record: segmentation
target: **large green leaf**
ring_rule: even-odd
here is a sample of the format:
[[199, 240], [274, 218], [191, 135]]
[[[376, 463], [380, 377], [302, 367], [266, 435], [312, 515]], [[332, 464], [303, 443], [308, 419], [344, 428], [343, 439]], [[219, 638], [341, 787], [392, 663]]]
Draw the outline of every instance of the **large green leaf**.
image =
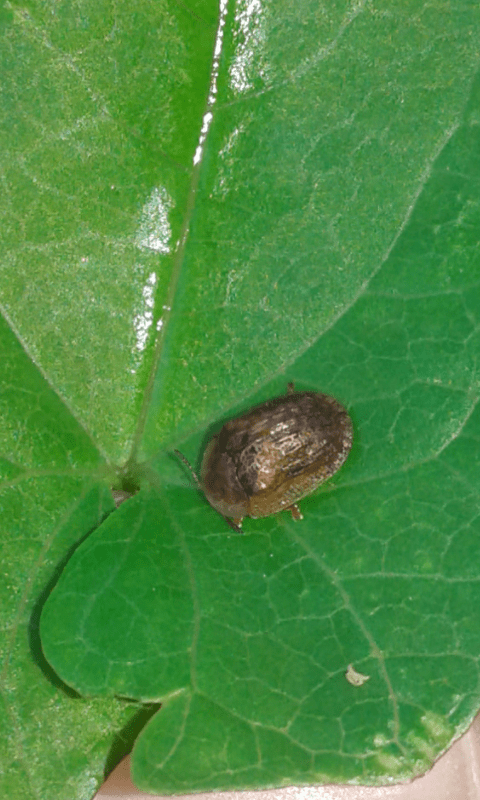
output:
[[39, 639], [39, 619], [41, 607], [72, 545], [102, 520], [113, 505], [110, 493], [97, 487], [102, 470], [97, 453], [88, 438], [26, 355], [4, 321], [0, 319], [0, 346], [2, 369], [2, 388], [0, 399], [2, 426], [1, 490], [0, 499], [2, 538], [2, 582], [1, 586], [2, 634], [1, 700], [3, 724], [0, 751], [2, 796], [13, 798], [90, 798], [103, 774], [106, 758], [122, 725], [129, 721], [132, 713], [117, 701], [82, 700], [61, 683], [46, 663]]
[[[233, 3], [220, 11], [213, 2], [164, 2], [9, 3], [0, 18], [2, 74], [1, 379], [2, 525], [5, 531], [3, 604], [6, 630], [2, 696], [9, 733], [3, 744], [8, 797], [90, 797], [131, 713], [114, 695], [163, 704], [135, 745], [134, 774], [141, 788], [162, 792], [336, 780], [377, 782], [408, 777], [423, 770], [468, 725], [479, 705], [478, 412], [479, 89], [476, 78], [480, 37], [480, 10], [476, 4], [368, 3]], [[348, 406], [355, 425], [355, 444], [346, 466], [318, 494], [303, 501], [304, 521], [295, 523], [285, 516], [245, 522], [245, 537], [234, 534], [187, 482], [181, 467], [165, 451], [178, 445], [195, 464], [211, 426], [253, 402], [284, 392], [287, 382], [333, 394]], [[142, 488], [114, 513], [107, 489], [110, 485]], [[370, 680], [353, 687], [345, 677], [349, 663]], [[94, 702], [70, 697], [42, 654], [64, 682]], [[37, 625], [42, 607], [42, 652]]]

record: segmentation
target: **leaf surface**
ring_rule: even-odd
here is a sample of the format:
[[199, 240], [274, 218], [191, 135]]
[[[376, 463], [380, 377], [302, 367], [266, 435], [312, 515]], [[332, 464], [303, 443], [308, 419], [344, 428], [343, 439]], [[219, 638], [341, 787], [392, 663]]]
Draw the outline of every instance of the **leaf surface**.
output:
[[[133, 765], [136, 782], [147, 791], [172, 792], [330, 781], [381, 782], [418, 775], [469, 723], [478, 708], [478, 454], [479, 164], [478, 7], [471, 5], [428, 7], [421, 3], [244, 4], [240, 1], [219, 10], [214, 3], [146, 3], [8, 4], [1, 19], [3, 167], [0, 351], [3, 369], [0, 395], [5, 637], [2, 696], [9, 728], [2, 758], [10, 767], [4, 793], [14, 797], [90, 797], [133, 711], [114, 697], [163, 704], [136, 742]], [[301, 505], [306, 519], [295, 523], [285, 515], [244, 522], [245, 536], [234, 534], [191, 486], [168, 450], [178, 446], [196, 466], [203, 444], [223, 419], [284, 391], [288, 383], [334, 395], [349, 408], [355, 427], [354, 449], [342, 471]], [[141, 488], [115, 512], [107, 488]], [[370, 680], [355, 687], [345, 678], [350, 665]], [[87, 698], [70, 698], [66, 684]]]

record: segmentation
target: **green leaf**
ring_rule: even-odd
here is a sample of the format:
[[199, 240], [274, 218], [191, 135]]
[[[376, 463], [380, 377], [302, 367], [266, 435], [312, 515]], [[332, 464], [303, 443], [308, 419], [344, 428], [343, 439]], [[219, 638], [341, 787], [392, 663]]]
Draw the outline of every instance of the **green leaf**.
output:
[[82, 700], [59, 680], [45, 660], [39, 638], [39, 620], [41, 608], [73, 544], [99, 523], [114, 504], [108, 491], [98, 489], [99, 458], [89, 439], [23, 351], [7, 326], [0, 319], [0, 348], [3, 378], [0, 405], [4, 457], [0, 461], [1, 487], [0, 502], [2, 534], [2, 573], [1, 596], [2, 622], [1, 701], [3, 724], [0, 751], [2, 795], [11, 798], [90, 798], [101, 780], [108, 752], [120, 749], [114, 738], [132, 716], [132, 710], [115, 700]]
[[[139, 737], [133, 756], [134, 779], [145, 791], [172, 792], [338, 781], [378, 783], [421, 773], [467, 726], [479, 706], [478, 472], [479, 146], [480, 94], [477, 73], [480, 11], [474, 4], [428, 7], [416, 0], [385, 4], [233, 3], [220, 12], [214, 3], [79, 2], [9, 4], [0, 18], [2, 153], [0, 454], [5, 628], [2, 695], [9, 730], [2, 747], [8, 797], [87, 798], [119, 755], [133, 712], [115, 696], [162, 706]], [[204, 441], [222, 420], [286, 389], [287, 382], [334, 395], [349, 408], [355, 427], [354, 448], [342, 471], [301, 505], [306, 519], [295, 523], [284, 515], [244, 522], [245, 536], [236, 535], [187, 482], [182, 466], [166, 453], [176, 445], [197, 465]], [[113, 514], [109, 487], [141, 489]], [[348, 682], [349, 666], [369, 679], [359, 687]]]

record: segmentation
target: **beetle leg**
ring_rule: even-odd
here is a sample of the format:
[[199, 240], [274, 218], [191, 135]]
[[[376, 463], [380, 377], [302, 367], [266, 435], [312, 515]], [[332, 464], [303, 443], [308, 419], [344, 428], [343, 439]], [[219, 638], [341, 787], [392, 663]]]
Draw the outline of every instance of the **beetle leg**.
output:
[[290, 511], [293, 519], [296, 520], [301, 520], [304, 518], [302, 513], [300, 510], [299, 506], [297, 504], [293, 504], [287, 508], [288, 509], [285, 509]]
[[243, 534], [244, 533], [242, 529], [242, 518], [236, 518], [230, 519], [232, 518], [225, 517], [225, 519], [229, 526], [234, 530], [241, 534]]

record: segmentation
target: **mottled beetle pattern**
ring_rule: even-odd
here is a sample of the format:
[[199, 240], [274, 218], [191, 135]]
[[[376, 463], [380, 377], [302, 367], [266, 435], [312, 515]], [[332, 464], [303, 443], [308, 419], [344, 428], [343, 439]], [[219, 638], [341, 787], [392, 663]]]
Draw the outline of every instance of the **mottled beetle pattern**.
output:
[[[333, 475], [344, 463], [351, 449], [353, 432], [351, 420], [342, 405], [333, 397], [313, 392], [296, 392], [289, 384], [289, 393], [255, 406], [244, 414], [225, 423], [219, 433], [212, 437], [203, 456], [200, 481], [192, 471], [199, 486], [212, 506], [238, 529], [244, 516], [255, 518], [263, 517], [288, 509], [296, 520], [303, 518], [296, 503]], [[186, 464], [192, 469], [183, 455], [175, 451]]]

